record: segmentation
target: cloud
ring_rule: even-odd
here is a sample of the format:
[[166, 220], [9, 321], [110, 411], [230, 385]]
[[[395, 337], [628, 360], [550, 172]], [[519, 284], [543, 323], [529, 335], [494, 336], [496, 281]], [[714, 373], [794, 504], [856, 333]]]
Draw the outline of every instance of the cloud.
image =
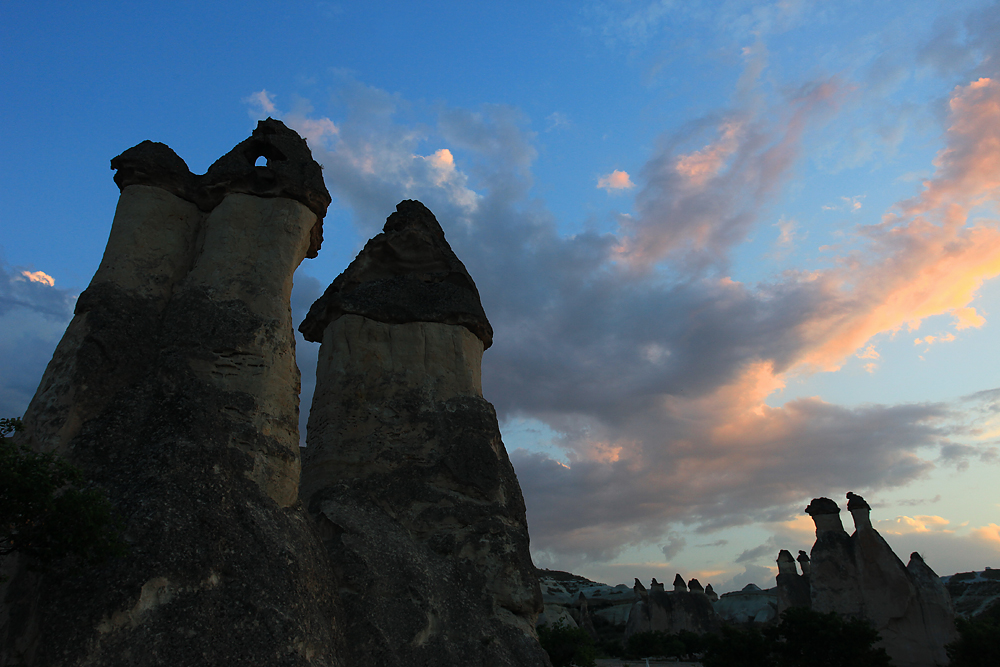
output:
[[665, 544], [659, 545], [666, 561], [669, 562], [680, 553], [682, 552], [687, 543], [686, 539], [684, 537], [677, 535], [669, 535]]
[[906, 499], [898, 500], [896, 504], [900, 506], [918, 506], [926, 504], [931, 504], [940, 502], [942, 496], [938, 493], [934, 498], [928, 499]]
[[753, 562], [763, 557], [774, 558], [780, 548], [775, 538], [771, 537], [764, 543], [754, 548], [745, 550], [738, 555], [734, 562], [738, 564]]
[[987, 544], [1000, 551], [1000, 525], [992, 523], [985, 526], [976, 528], [971, 531], [971, 535], [976, 539]]
[[[975, 324], [970, 301], [1000, 258], [991, 223], [955, 215], [954, 202], [987, 202], [987, 181], [960, 166], [966, 160], [983, 162], [982, 149], [963, 139], [967, 130], [950, 131], [923, 196], [902, 202], [880, 223], [856, 229], [857, 246], [821, 270], [790, 270], [758, 284], [735, 282], [725, 270], [730, 251], [746, 237], [775, 193], [793, 177], [805, 134], [833, 113], [846, 86], [835, 79], [821, 79], [789, 92], [771, 108], [735, 110], [697, 125], [712, 136], [699, 147], [685, 147], [692, 128], [667, 135], [644, 167], [636, 214], [610, 233], [561, 234], [556, 220], [531, 191], [534, 136], [520, 111], [496, 105], [471, 110], [435, 107], [436, 122], [412, 123], [398, 114], [410, 104], [397, 96], [349, 81], [340, 97], [348, 101], [334, 141], [315, 150], [336, 201], [364, 236], [373, 236], [401, 198], [418, 197], [432, 209], [476, 281], [495, 331], [495, 344], [484, 358], [484, 395], [495, 404], [501, 421], [530, 417], [552, 429], [560, 454], [519, 449], [510, 452], [526, 501], [534, 554], [541, 562], [571, 565], [605, 563], [630, 545], [678, 546], [671, 530], [682, 523], [698, 534], [756, 522], [776, 526], [797, 519], [807, 499], [818, 495], [903, 486], [965, 452], [955, 451], [955, 408], [938, 403], [844, 407], [809, 396], [772, 408], [765, 400], [783, 388], [789, 373], [833, 369], [858, 352], [866, 360], [878, 360], [874, 337], [946, 312]], [[994, 131], [974, 119], [987, 116], [989, 85], [959, 89], [948, 127]]]
[[251, 94], [242, 100], [249, 107], [248, 112], [252, 118], [256, 119], [264, 115], [274, 114], [276, 110], [273, 96], [264, 89]]
[[[662, 147], [641, 169], [645, 185], [636, 196], [637, 217], [620, 219], [622, 236], [618, 250], [618, 259], [636, 270], [649, 270], [659, 262], [672, 261], [674, 266], [693, 271], [726, 266], [730, 249], [746, 239], [765, 202], [778, 193], [792, 175], [792, 168], [799, 156], [804, 132], [823, 121], [837, 106], [844, 86], [835, 79], [823, 79], [797, 89], [766, 106], [755, 102], [747, 108], [733, 110], [717, 121], [707, 117], [664, 138]], [[680, 147], [707, 130], [715, 136], [701, 148], [685, 152]]]
[[848, 197], [844, 196], [840, 197], [842, 204], [836, 204], [822, 205], [821, 209], [825, 211], [838, 211], [845, 210], [851, 213], [856, 213], [862, 209], [862, 201], [867, 195], [857, 195], [859, 196]]
[[7, 266], [0, 259], [0, 417], [22, 416], [35, 391], [46, 366], [73, 313], [76, 295], [67, 290], [56, 288], [54, 279], [45, 272]]
[[743, 572], [724, 582], [718, 586], [717, 592], [722, 593], [731, 591], [742, 590], [747, 584], [754, 584], [762, 589], [773, 588], [776, 584], [777, 568], [760, 566], [751, 564], [746, 564]]
[[566, 114], [557, 111], [546, 117], [546, 132], [552, 131], [561, 128], [568, 128], [573, 125]]
[[951, 533], [955, 531], [949, 528], [950, 521], [942, 517], [933, 515], [920, 515], [912, 517], [902, 515], [894, 518], [876, 521], [874, 525], [879, 532], [890, 535], [902, 535], [914, 533], [941, 532]]
[[597, 188], [604, 189], [610, 193], [635, 187], [635, 184], [631, 181], [628, 173], [620, 170], [615, 170], [609, 174], [602, 176], [598, 179]]

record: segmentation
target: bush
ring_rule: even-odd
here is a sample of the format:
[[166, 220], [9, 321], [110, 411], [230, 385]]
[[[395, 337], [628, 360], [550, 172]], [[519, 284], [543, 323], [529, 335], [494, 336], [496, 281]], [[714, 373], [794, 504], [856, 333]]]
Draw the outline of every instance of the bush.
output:
[[755, 628], [743, 629], [724, 627], [720, 636], [710, 640], [702, 660], [704, 667], [889, 667], [891, 663], [884, 649], [873, 647], [880, 637], [877, 631], [867, 622], [859, 619], [845, 619], [835, 613], [824, 614], [802, 608], [791, 608], [782, 613], [780, 623], [761, 632]]
[[775, 664], [770, 658], [770, 647], [763, 634], [757, 629], [753, 627], [745, 629], [726, 625], [722, 627], [720, 636], [711, 635], [704, 638], [705, 652], [702, 658], [703, 667], [769, 667]]
[[[1000, 665], [1000, 619], [988, 616], [982, 616], [969, 619], [958, 618], [956, 623], [960, 638], [946, 647], [950, 661], [951, 667], [978, 667], [984, 665]], [[1000, 604], [996, 607], [1000, 611]]]
[[543, 626], [538, 629], [539, 639], [543, 649], [547, 652], [552, 663], [553, 667], [568, 667], [572, 665], [579, 667], [594, 667], [596, 656], [596, 651], [593, 640], [583, 628], [570, 628], [560, 621], [556, 623]]
[[20, 419], [2, 418], [0, 422], [0, 557], [18, 552], [31, 557], [33, 565], [42, 567], [70, 556], [79, 562], [90, 564], [124, 553], [125, 548], [110, 504], [102, 490], [86, 482], [79, 469], [52, 453], [38, 453], [17, 444], [7, 436], [22, 429]]

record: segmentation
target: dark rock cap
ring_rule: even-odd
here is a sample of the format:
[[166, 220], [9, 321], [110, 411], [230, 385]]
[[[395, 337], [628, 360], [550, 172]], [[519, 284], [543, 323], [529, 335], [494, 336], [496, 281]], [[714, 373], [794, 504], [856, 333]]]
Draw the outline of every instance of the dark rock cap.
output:
[[799, 563], [805, 562], [807, 563], [811, 561], [809, 557], [804, 550], [799, 550], [798, 555], [796, 559]]
[[708, 584], [705, 588], [705, 593], [709, 595], [711, 595], [715, 592], [713, 588], [712, 584]]
[[674, 580], [673, 585], [676, 586], [682, 586], [686, 587], [686, 583], [685, 582], [679, 573], [677, 573]]
[[355, 314], [386, 323], [433, 322], [465, 326], [482, 341], [485, 350], [492, 345], [493, 331], [484, 311], [475, 283], [446, 240], [442, 228], [432, 213], [420, 201], [404, 200], [387, 220], [382, 233], [372, 238], [345, 271], [335, 279], [320, 299], [314, 303], [299, 329], [307, 340], [321, 342], [324, 331], [329, 324], [345, 314]]
[[638, 578], [635, 578], [633, 588], [636, 589], [641, 590], [645, 590], [644, 586]]
[[[195, 204], [203, 211], [212, 211], [228, 194], [243, 193], [263, 197], [286, 197], [300, 202], [314, 212], [318, 219], [312, 231], [307, 257], [315, 257], [322, 243], [322, 221], [332, 199], [324, 183], [320, 165], [314, 160], [305, 140], [278, 120], [269, 118], [259, 122], [251, 136], [217, 160], [202, 177], [192, 174], [183, 159], [165, 144], [145, 141], [112, 159], [111, 168], [116, 171], [114, 179], [120, 189], [136, 184], [157, 186]], [[254, 166], [259, 157], [267, 158], [267, 166]]]
[[862, 496], [853, 493], [853, 492], [849, 492], [845, 495], [848, 500], [847, 509], [850, 511], [858, 509], [871, 509], [869, 505]]
[[829, 498], [822, 497], [820, 498], [814, 498], [809, 505], [805, 508], [805, 512], [812, 516], [827, 514], [839, 514], [841, 510], [837, 504]]
[[794, 563], [795, 561], [790, 552], [785, 549], [781, 549], [777, 557], [777, 562], [787, 562]]
[[688, 582], [688, 589], [692, 592], [704, 592], [703, 586], [700, 583], [695, 577]]

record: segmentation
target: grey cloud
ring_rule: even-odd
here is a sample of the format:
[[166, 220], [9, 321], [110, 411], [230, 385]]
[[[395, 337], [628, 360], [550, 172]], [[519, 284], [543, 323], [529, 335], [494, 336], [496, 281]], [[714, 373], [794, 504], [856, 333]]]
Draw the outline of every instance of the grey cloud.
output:
[[[758, 521], [776, 521], [796, 516], [810, 497], [844, 490], [898, 486], [924, 475], [935, 464], [918, 456], [918, 448], [948, 443], [950, 410], [942, 404], [872, 405], [850, 409], [813, 399], [793, 400], [745, 428], [738, 439], [717, 439], [715, 428], [745, 413], [719, 397], [726, 389], [740, 395], [743, 375], [754, 364], [780, 374], [817, 345], [815, 322], [836, 319], [869, 306], [863, 299], [845, 300], [831, 281], [789, 273], [756, 287], [723, 281], [710, 267], [724, 263], [728, 248], [746, 234], [762, 201], [781, 186], [797, 153], [795, 134], [811, 122], [807, 116], [825, 113], [818, 87], [799, 93], [800, 128], [776, 133], [772, 126], [752, 127], [735, 155], [731, 173], [755, 174], [740, 194], [726, 197], [724, 177], [709, 188], [717, 201], [694, 198], [677, 210], [703, 216], [711, 228], [706, 246], [663, 272], [636, 271], [615, 261], [620, 235], [587, 233], [563, 237], [543, 203], [529, 197], [531, 137], [519, 115], [501, 107], [440, 111], [437, 130], [407, 124], [388, 112], [378, 117], [337, 119], [340, 144], [317, 152], [337, 203], [351, 211], [362, 232], [370, 237], [403, 196], [419, 197], [435, 212], [455, 250], [471, 271], [497, 335], [484, 359], [484, 393], [502, 417], [533, 416], [561, 433], [569, 468], [543, 454], [519, 450], [510, 453], [526, 499], [533, 549], [539, 561], [564, 564], [608, 561], [629, 545], [662, 543], [673, 525], [685, 523], [701, 533]], [[683, 221], [658, 211], [654, 201], [669, 209], [680, 192], [670, 169], [679, 146], [677, 137], [666, 141], [644, 172], [647, 189], [637, 230], [670, 236], [669, 247], [685, 248]], [[467, 182], [481, 196], [473, 212], [462, 207], [411, 159], [421, 145], [455, 148], [458, 170], [477, 163]], [[373, 157], [383, 169], [369, 169], [361, 158]], [[619, 447], [613, 458], [600, 453]]]
[[745, 550], [738, 555], [734, 562], [738, 564], [752, 562], [766, 556], [775, 557], [779, 548], [775, 538], [771, 537], [765, 543], [753, 548]]
[[762, 589], [766, 589], [776, 586], [775, 577], [772, 571], [768, 568], [751, 564], [746, 564], [744, 572], [735, 576], [718, 587], [718, 592], [722, 593], [736, 590], [740, 590], [747, 585], [752, 583]]
[[905, 499], [897, 501], [896, 505], [903, 506], [907, 506], [911, 507], [916, 506], [921, 506], [927, 504], [931, 504], [939, 502], [943, 497], [938, 493], [934, 498], [928, 499]]
[[661, 545], [660, 548], [666, 561], [669, 562], [683, 550], [687, 543], [686, 539], [684, 537], [676, 535], [668, 535], [666, 543]]
[[720, 539], [710, 543], [694, 545], [699, 548], [717, 547], [724, 546], [728, 544], [728, 540], [724, 539]]

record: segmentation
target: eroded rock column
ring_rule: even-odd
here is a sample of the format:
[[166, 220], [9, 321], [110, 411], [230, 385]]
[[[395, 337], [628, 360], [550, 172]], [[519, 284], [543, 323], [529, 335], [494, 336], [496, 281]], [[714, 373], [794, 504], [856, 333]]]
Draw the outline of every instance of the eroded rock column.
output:
[[410, 665], [544, 665], [548, 661], [533, 632], [543, 604], [530, 557], [523, 499], [501, 438], [493, 407], [482, 397], [480, 367], [483, 352], [492, 342], [492, 332], [473, 280], [448, 244], [435, 217], [419, 202], [403, 201], [384, 226], [311, 309], [300, 329], [308, 340], [322, 342], [303, 465], [301, 496], [320, 525], [341, 581], [348, 644], [356, 649], [359, 664]]
[[[34, 665], [340, 665], [335, 582], [328, 558], [297, 501], [299, 464], [297, 423], [299, 381], [289, 303], [292, 274], [304, 256], [315, 256], [321, 240], [322, 219], [331, 200], [305, 142], [280, 122], [269, 119], [201, 176], [191, 174], [182, 160], [165, 145], [145, 141], [111, 161], [122, 193], [103, 261], [88, 289], [79, 297], [75, 316], [25, 416], [25, 439], [35, 450], [58, 450], [106, 490], [123, 523], [129, 554], [76, 575], [62, 563], [41, 577], [23, 567], [7, 587], [0, 622], [0, 662]], [[253, 166], [262, 155], [268, 166]]]

